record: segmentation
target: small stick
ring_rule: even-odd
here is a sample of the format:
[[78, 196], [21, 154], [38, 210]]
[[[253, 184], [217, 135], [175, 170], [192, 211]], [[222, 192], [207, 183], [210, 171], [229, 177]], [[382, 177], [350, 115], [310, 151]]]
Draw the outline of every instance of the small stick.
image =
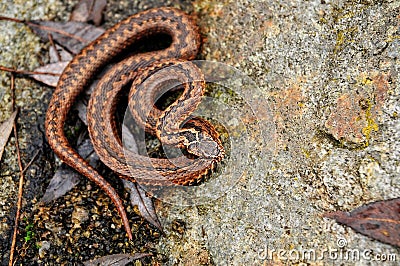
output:
[[[12, 266], [13, 264], [16, 241], [18, 229], [19, 224], [20, 214], [22, 203], [23, 186], [24, 182], [24, 178], [23, 169], [20, 151], [19, 146], [17, 129], [16, 124], [16, 120], [14, 120], [13, 128], [14, 132], [15, 142], [16, 146], [18, 163], [20, 171], [19, 188], [18, 194], [17, 209], [15, 219], [13, 235], [10, 254], [9, 262], [9, 266]], [[14, 111], [15, 107], [15, 100], [14, 83], [15, 83], [13, 74], [11, 74], [11, 83], [12, 105], [12, 111]]]
[[51, 33], [48, 33], [48, 38], [51, 46], [53, 47], [57, 57], [58, 62], [62, 61], [61, 60], [61, 57], [59, 52], [58, 51], [54, 42], [53, 37]]
[[35, 23], [30, 21], [13, 18], [2, 16], [0, 16], [0, 20], [5, 20], [20, 23], [27, 25], [27, 26], [36, 27], [45, 31], [58, 33], [60, 34], [79, 41], [83, 43], [87, 43], [89, 41], [82, 38], [80, 37], [69, 33], [65, 31], [47, 26], [41, 25]]
[[32, 158], [29, 162], [25, 167], [22, 172], [22, 174], [24, 174], [34, 161], [39, 153], [39, 151], [38, 149]]
[[29, 75], [47, 75], [56, 76], [60, 76], [60, 74], [56, 73], [47, 72], [33, 71], [17, 70], [12, 68], [10, 68], [3, 66], [0, 65], [0, 70], [16, 74]]

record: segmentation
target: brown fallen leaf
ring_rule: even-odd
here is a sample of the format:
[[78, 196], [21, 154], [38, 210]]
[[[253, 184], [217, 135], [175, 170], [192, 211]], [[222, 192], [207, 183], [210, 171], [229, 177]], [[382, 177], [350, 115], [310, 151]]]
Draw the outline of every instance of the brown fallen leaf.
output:
[[400, 198], [375, 202], [360, 207], [348, 213], [339, 211], [326, 214], [323, 216], [334, 219], [339, 223], [346, 225], [354, 229], [355, 231], [385, 243], [400, 247]]
[[87, 126], [87, 100], [81, 99], [80, 99], [74, 104], [73, 109], [76, 111], [78, 111], [78, 116], [83, 123]]
[[58, 198], [63, 196], [73, 188], [80, 182], [80, 177], [79, 173], [75, 171], [71, 168], [64, 164], [62, 164], [57, 170], [51, 180], [41, 200], [43, 203], [48, 203]]
[[[48, 203], [58, 198], [63, 196], [73, 188], [80, 182], [80, 174], [70, 167], [64, 164], [62, 164], [57, 170], [51, 180], [41, 200], [43, 203]], [[91, 166], [96, 167], [99, 162], [99, 158], [95, 152], [93, 147], [89, 139], [85, 139], [82, 141], [77, 141], [79, 142], [77, 150], [80, 155], [88, 161]]]
[[106, 6], [107, 2], [106, 0], [80, 0], [75, 6], [72, 12], [70, 17], [70, 21], [87, 22], [93, 21], [94, 25], [98, 26], [101, 24], [102, 20], [102, 14]]
[[[57, 74], [61, 75], [61, 74], [69, 62], [55, 62], [57, 63], [52, 63], [42, 66], [39, 67], [35, 69], [35, 72], [45, 72]], [[47, 85], [52, 87], [56, 87], [59, 79], [59, 76], [50, 75], [42, 74], [35, 74], [31, 76], [36, 80], [41, 82]]]
[[100, 258], [88, 261], [83, 262], [84, 265], [87, 266], [123, 266], [135, 260], [150, 256], [153, 254], [149, 253], [136, 253], [132, 255], [130, 254], [117, 254], [105, 256]]
[[1, 131], [0, 140], [0, 162], [3, 154], [6, 143], [7, 143], [13, 128], [13, 124], [17, 114], [17, 111], [14, 111], [8, 119], [1, 124], [0, 125], [0, 133]]
[[72, 60], [73, 56], [73, 55], [66, 50], [61, 46], [56, 44], [55, 46], [50, 46], [49, 51], [50, 64], [51, 63], [61, 62], [63, 61], [68, 62]]
[[145, 191], [141, 188], [139, 187], [137, 183], [131, 182], [124, 179], [123, 178], [123, 183], [125, 188], [129, 190], [130, 194], [130, 201], [132, 206], [133, 206], [137, 205], [140, 212], [143, 218], [144, 218], [162, 232], [163, 230], [162, 226], [158, 219], [157, 215], [155, 211], [152, 199], [148, 196], [147, 196]]
[[[155, 211], [153, 202], [151, 197], [147, 196], [145, 191], [141, 188], [137, 184], [124, 179], [122, 179], [124, 186], [130, 193], [130, 197], [131, 205], [133, 206], [137, 205], [139, 210], [141, 214], [145, 219], [156, 227], [162, 232], [162, 226], [158, 219], [157, 215]], [[138, 148], [137, 143], [134, 136], [131, 131], [127, 128], [124, 123], [122, 126], [122, 131], [124, 135], [124, 147], [130, 151], [134, 153], [138, 153]]]
[[[33, 74], [31, 75], [34, 79], [47, 85], [52, 87], [56, 87], [59, 79], [59, 77], [72, 58], [72, 54], [69, 53], [61, 47], [59, 51], [60, 56], [63, 61], [50, 63], [39, 67], [34, 70], [34, 73], [41, 73], [39, 74]], [[101, 77], [106, 73], [106, 71], [110, 69], [112, 65], [105, 67], [97, 76], [92, 82], [89, 87], [89, 88], [85, 90], [85, 95], [90, 95], [96, 86]], [[56, 53], [53, 47], [50, 47], [49, 54], [52, 61], [56, 60]], [[83, 115], [86, 116], [86, 108]], [[86, 125], [86, 118], [82, 121], [84, 121]], [[53, 73], [51, 75], [46, 73]]]
[[133, 153], [134, 153], [138, 154], [139, 152], [138, 146], [134, 135], [132, 131], [123, 123], [122, 126], [123, 141], [124, 149], [125, 149]]
[[85, 23], [72, 21], [67, 22], [63, 22], [43, 21], [38, 20], [25, 23], [45, 42], [49, 41], [49, 33], [52, 37], [55, 42], [74, 54], [79, 53], [81, 49], [101, 35], [105, 30], [101, 28]]

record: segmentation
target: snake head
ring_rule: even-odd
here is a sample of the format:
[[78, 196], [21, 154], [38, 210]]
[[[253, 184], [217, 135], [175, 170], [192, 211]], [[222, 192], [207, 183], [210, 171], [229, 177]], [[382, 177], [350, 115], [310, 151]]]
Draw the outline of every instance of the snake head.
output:
[[182, 141], [188, 152], [200, 158], [207, 159], [211, 159], [215, 161], [221, 161], [225, 155], [225, 151], [219, 138], [219, 134], [211, 123], [206, 120], [199, 118], [192, 118], [191, 120], [187, 121], [182, 132], [184, 137]]
[[188, 152], [197, 156], [201, 158], [213, 159], [218, 161], [222, 159], [224, 155], [224, 149], [222, 145], [219, 140], [215, 140], [211, 137], [207, 135], [201, 134], [199, 134], [199, 138], [198, 138], [194, 141], [190, 143], [187, 147]]

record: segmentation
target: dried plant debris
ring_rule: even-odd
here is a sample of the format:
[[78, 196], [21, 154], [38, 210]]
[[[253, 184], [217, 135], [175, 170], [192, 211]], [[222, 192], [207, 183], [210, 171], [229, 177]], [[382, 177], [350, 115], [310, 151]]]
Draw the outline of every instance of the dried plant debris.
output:
[[[57, 74], [61, 75], [61, 74], [69, 62], [55, 62], [57, 63], [52, 63], [39, 67], [34, 70], [36, 72], [40, 72]], [[52, 87], [56, 87], [59, 79], [59, 76], [44, 74], [35, 74], [31, 76], [36, 80], [45, 84]]]
[[0, 140], [0, 162], [4, 151], [5, 146], [7, 143], [13, 128], [13, 126], [17, 113], [17, 111], [14, 111], [8, 119], [1, 124], [0, 125], [0, 133], [1, 131]]
[[[152, 224], [161, 231], [163, 231], [161, 224], [158, 219], [157, 215], [155, 211], [153, 202], [151, 198], [146, 193], [138, 184], [122, 179], [124, 186], [130, 193], [130, 201], [132, 206], [138, 206], [138, 209], [143, 217], [150, 223]], [[138, 153], [138, 148], [137, 143], [134, 136], [130, 130], [123, 124], [123, 133], [126, 137], [124, 139], [124, 144], [125, 148], [134, 153]]]
[[325, 217], [335, 219], [337, 222], [348, 226], [360, 233], [382, 242], [390, 244], [394, 246], [400, 247], [400, 198], [375, 202], [360, 207], [349, 213], [339, 211], [325, 214]]
[[59, 43], [51, 46], [49, 50], [50, 62], [49, 64], [36, 68], [35, 72], [58, 74], [59, 75], [36, 74], [31, 76], [36, 80], [52, 87], [56, 87], [58, 82], [59, 78], [65, 68], [72, 59], [74, 54], [78, 53], [82, 48], [95, 39], [104, 32], [104, 30], [85, 23], [75, 22], [62, 22], [40, 21], [35, 21], [40, 26], [34, 27], [31, 22], [29, 24], [36, 34], [37, 34], [45, 41], [50, 41], [49, 36], [52, 36], [51, 40]]
[[101, 24], [103, 16], [103, 12], [107, 4], [107, 0], [80, 0], [75, 6], [72, 12], [70, 17], [70, 21], [87, 22], [93, 22], [94, 25], [98, 26]]
[[89, 87], [90, 88], [85, 89], [83, 97], [77, 100], [73, 107], [74, 110], [78, 111], [78, 116], [85, 125], [87, 126], [87, 106], [89, 98], [91, 94], [97, 85], [100, 79], [106, 72], [109, 68], [111, 66], [106, 66], [104, 70], [99, 73], [94, 80], [93, 79]]
[[57, 44], [53, 45], [55, 46], [50, 46], [49, 51], [50, 63], [62, 62], [63, 61], [68, 62], [72, 60], [73, 56], [73, 54], [72, 54], [66, 50], [61, 46]]
[[130, 152], [138, 154], [139, 152], [138, 146], [134, 135], [131, 130], [129, 130], [127, 126], [124, 124], [122, 124], [122, 133], [124, 136], [124, 148]]
[[80, 99], [74, 104], [73, 109], [77, 111], [78, 111], [78, 116], [85, 125], [87, 126], [87, 101], [82, 100], [84, 99]]
[[58, 198], [63, 196], [73, 188], [80, 182], [80, 174], [75, 171], [63, 163], [57, 170], [54, 175], [49, 184], [41, 200], [43, 203], [48, 203]]
[[161, 224], [158, 219], [157, 215], [155, 211], [152, 199], [148, 196], [147, 196], [145, 191], [141, 188], [139, 187], [137, 183], [131, 182], [123, 179], [123, 183], [125, 188], [129, 190], [130, 194], [130, 201], [132, 206], [133, 206], [137, 205], [141, 215], [144, 218], [162, 232], [162, 228]]
[[[44, 195], [41, 200], [43, 203], [48, 203], [58, 198], [64, 196], [68, 192], [74, 188], [80, 181], [80, 174], [73, 169], [63, 163], [56, 171], [47, 188]], [[84, 139], [86, 140], [81, 141], [77, 148], [78, 152], [82, 157], [86, 158], [91, 165], [95, 167], [99, 162], [99, 158], [95, 152], [93, 147], [89, 139]]]
[[93, 260], [82, 262], [86, 266], [123, 266], [136, 260], [147, 257], [153, 255], [149, 253], [136, 253], [132, 255], [130, 254], [118, 254], [106, 256]]
[[65, 22], [60, 22], [46, 21], [35, 20], [26, 24], [45, 42], [49, 41], [49, 33], [53, 38], [54, 42], [60, 45], [72, 53], [75, 54], [79, 53], [81, 49], [100, 36], [105, 30], [101, 28], [86, 23], [73, 21]]

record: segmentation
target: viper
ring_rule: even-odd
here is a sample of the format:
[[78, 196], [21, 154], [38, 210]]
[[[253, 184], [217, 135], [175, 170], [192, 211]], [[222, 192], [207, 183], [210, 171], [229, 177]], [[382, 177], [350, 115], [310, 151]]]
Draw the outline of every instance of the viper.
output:
[[[72, 148], [64, 133], [64, 125], [70, 110], [79, 95], [92, 81], [101, 70], [117, 57], [126, 54], [130, 55], [112, 67], [100, 80], [91, 96], [88, 107], [87, 119], [90, 136], [96, 152], [104, 163], [123, 178], [145, 184], [158, 186], [190, 185], [196, 183], [216, 165], [224, 156], [224, 150], [217, 132], [211, 123], [201, 118], [190, 117], [192, 113], [200, 103], [205, 84], [202, 72], [191, 60], [197, 55], [200, 45], [200, 38], [196, 24], [189, 15], [175, 8], [164, 7], [151, 9], [131, 16], [115, 25], [86, 47], [72, 59], [61, 75], [48, 107], [45, 125], [47, 140], [57, 156], [64, 162], [95, 183], [111, 198], [117, 209], [129, 238], [133, 239], [129, 223], [122, 201], [113, 187]], [[161, 143], [187, 149], [194, 156], [188, 157], [182, 156], [171, 159], [153, 158], [143, 156], [124, 148], [115, 119], [115, 113], [121, 91], [130, 85], [128, 106], [136, 123], [158, 138]], [[128, 48], [141, 39], [156, 34], [170, 35], [171, 40], [170, 45], [165, 49], [141, 53], [131, 53]], [[157, 108], [154, 103], [165, 91], [165, 86], [173, 90], [176, 86], [184, 88], [182, 94], [169, 106], [163, 110]]]

